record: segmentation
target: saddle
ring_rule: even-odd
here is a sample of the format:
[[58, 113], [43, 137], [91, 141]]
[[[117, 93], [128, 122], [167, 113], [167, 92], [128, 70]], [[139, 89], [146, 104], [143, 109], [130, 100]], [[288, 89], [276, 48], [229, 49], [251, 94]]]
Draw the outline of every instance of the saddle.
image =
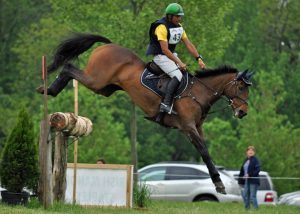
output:
[[[164, 73], [158, 65], [152, 61], [152, 62], [147, 63], [145, 68], [141, 76], [141, 83], [142, 85], [156, 94], [161, 97], [164, 97], [168, 83], [171, 79], [168, 75]], [[174, 99], [179, 98], [182, 93], [184, 92], [188, 85], [189, 80], [189, 76], [188, 72], [183, 72], [183, 77], [175, 93], [174, 98]]]

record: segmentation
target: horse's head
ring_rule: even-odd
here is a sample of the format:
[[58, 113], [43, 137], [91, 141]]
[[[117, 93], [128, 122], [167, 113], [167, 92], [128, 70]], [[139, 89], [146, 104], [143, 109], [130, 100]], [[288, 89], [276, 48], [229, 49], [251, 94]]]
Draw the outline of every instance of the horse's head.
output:
[[234, 115], [240, 119], [247, 115], [248, 107], [248, 101], [247, 103], [249, 91], [248, 87], [252, 85], [251, 78], [251, 77], [253, 73], [248, 71], [249, 70], [244, 70], [246, 71], [240, 72], [228, 83], [227, 84], [224, 90], [224, 95], [230, 100], [230, 104], [234, 112]]

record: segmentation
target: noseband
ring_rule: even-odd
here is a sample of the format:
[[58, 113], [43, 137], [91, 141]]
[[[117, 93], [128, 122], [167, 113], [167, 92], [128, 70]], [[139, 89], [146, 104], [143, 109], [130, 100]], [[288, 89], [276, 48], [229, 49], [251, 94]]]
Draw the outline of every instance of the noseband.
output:
[[[235, 78], [236, 79], [232, 80], [226, 84], [221, 95], [223, 95], [224, 91], [227, 89], [228, 85], [230, 89], [232, 87], [235, 85], [236, 85], [235, 89], [235, 93], [234, 96], [230, 97], [229, 96], [225, 96], [230, 104], [230, 105], [234, 110], [238, 108], [244, 104], [248, 106], [248, 102], [247, 100], [240, 97], [238, 91], [237, 84], [238, 80]], [[236, 99], [234, 98], [241, 100], [242, 102], [242, 104], [237, 107], [234, 107], [233, 104], [233, 99]]]

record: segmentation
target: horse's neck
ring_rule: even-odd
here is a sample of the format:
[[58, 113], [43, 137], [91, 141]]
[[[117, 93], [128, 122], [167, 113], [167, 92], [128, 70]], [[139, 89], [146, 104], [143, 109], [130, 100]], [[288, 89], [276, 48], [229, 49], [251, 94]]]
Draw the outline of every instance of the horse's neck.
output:
[[222, 95], [224, 95], [223, 93], [227, 84], [231, 81], [232, 77], [234, 74], [229, 73], [227, 74], [221, 74], [216, 76], [204, 78], [203, 78], [199, 81], [203, 82], [203, 86], [201, 87], [205, 90], [206, 98], [206, 103], [210, 104], [209, 105], [209, 107], [214, 104], [217, 100], [219, 100]]

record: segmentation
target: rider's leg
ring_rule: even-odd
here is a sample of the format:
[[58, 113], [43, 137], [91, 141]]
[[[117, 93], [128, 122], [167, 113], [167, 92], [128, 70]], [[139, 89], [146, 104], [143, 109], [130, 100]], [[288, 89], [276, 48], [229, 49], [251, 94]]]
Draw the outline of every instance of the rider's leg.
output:
[[166, 93], [162, 103], [160, 105], [160, 112], [168, 112], [166, 113], [170, 114], [172, 113], [173, 101], [174, 94], [177, 88], [180, 83], [177, 77], [173, 77], [169, 82], [167, 86]]
[[[153, 60], [162, 70], [172, 78], [169, 82], [167, 86], [166, 93], [162, 103], [161, 102], [160, 108], [160, 112], [166, 112], [171, 115], [173, 104], [172, 106], [174, 94], [182, 78], [182, 74], [177, 65], [165, 55], [156, 55]], [[173, 54], [177, 57], [176, 53]]]

